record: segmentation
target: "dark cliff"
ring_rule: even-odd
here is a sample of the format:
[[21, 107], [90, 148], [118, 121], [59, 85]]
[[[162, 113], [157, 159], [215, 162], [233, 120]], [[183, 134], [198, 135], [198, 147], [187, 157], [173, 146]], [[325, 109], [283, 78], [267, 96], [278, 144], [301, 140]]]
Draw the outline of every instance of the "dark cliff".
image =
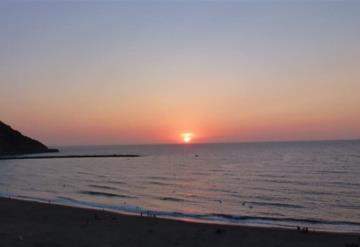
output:
[[59, 152], [55, 149], [50, 149], [43, 144], [36, 140], [30, 138], [21, 134], [20, 132], [13, 129], [9, 126], [0, 121], [0, 155], [14, 155], [25, 154], [38, 153]]

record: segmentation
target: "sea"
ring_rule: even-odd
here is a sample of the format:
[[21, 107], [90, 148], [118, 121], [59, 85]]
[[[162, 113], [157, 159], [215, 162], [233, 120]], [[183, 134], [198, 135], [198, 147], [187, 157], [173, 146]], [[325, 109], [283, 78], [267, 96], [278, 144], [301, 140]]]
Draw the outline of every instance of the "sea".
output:
[[322, 231], [360, 233], [360, 141], [319, 141], [317, 142], [275, 142], [253, 143], [206, 144], [82, 146], [70, 146], [58, 147], [61, 155], [137, 154], [141, 157], [129, 158], [91, 158], [0, 160], [0, 196], [40, 202], [106, 210], [149, 217], [169, 218], [184, 221], [286, 228], [307, 227], [311, 230]]

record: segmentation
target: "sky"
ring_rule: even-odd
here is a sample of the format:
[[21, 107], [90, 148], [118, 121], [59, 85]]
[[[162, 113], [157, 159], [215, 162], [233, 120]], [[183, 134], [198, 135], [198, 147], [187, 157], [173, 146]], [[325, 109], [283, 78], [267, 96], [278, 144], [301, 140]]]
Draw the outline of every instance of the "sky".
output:
[[51, 145], [179, 143], [183, 132], [191, 132], [194, 142], [228, 142], [351, 139], [360, 138], [360, 1], [318, 1], [101, 1], [0, 1], [0, 119], [26, 134]]

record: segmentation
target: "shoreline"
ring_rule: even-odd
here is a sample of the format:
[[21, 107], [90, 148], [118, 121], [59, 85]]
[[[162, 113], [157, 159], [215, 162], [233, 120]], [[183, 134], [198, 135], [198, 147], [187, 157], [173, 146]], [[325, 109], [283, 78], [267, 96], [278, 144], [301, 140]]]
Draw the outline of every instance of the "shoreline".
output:
[[0, 198], [0, 233], [2, 246], [44, 246], [48, 245], [57, 246], [110, 246], [114, 245], [127, 246], [257, 246], [345, 246], [360, 246], [360, 234], [316, 231], [310, 231], [306, 233], [295, 230], [283, 228], [250, 226], [191, 222], [180, 220], [140, 216], [87, 208], [83, 208], [15, 199]]
[[59, 156], [55, 155], [47, 156], [0, 156], [0, 160], [15, 160], [34, 159], [59, 159], [78, 158], [131, 158], [140, 157], [140, 155], [134, 154], [125, 154], [123, 155], [113, 154], [111, 155], [67, 155]]
[[[339, 229], [334, 231], [327, 229], [319, 228], [315, 228], [310, 225], [299, 224], [301, 225], [277, 225], [265, 223], [244, 223], [227, 221], [211, 219], [201, 218], [194, 218], [185, 214], [181, 213], [175, 213], [176, 216], [172, 215], [171, 216], [172, 212], [165, 212], [143, 209], [141, 211], [139, 207], [136, 207], [140, 210], [123, 209], [113, 208], [106, 205], [99, 204], [99, 205], [79, 203], [74, 202], [72, 203], [62, 202], [64, 201], [49, 200], [24, 196], [18, 196], [12, 195], [0, 194], [0, 199], [5, 199], [29, 202], [33, 202], [42, 204], [75, 208], [88, 210], [92, 210], [104, 212], [114, 213], [115, 214], [132, 216], [136, 217], [141, 216], [145, 218], [151, 218], [155, 217], [160, 219], [176, 221], [187, 222], [191, 222], [197, 224], [205, 224], [225, 226], [231, 226], [248, 227], [284, 230], [290, 230], [290, 231], [308, 228], [308, 231], [322, 233], [338, 234], [342, 234], [359, 235], [360, 238], [360, 232], [351, 231], [343, 230]], [[355, 223], [351, 222], [351, 224], [359, 224]], [[341, 228], [341, 226], [336, 227]]]

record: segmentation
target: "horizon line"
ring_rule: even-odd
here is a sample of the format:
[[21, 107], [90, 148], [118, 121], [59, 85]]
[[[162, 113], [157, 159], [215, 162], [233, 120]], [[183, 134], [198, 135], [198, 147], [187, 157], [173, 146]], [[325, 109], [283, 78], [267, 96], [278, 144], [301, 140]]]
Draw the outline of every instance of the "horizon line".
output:
[[181, 143], [131, 143], [125, 144], [127, 143], [119, 144], [73, 144], [53, 145], [49, 145], [47, 146], [54, 147], [78, 147], [83, 146], [81, 147], [92, 146], [151, 146], [160, 145], [158, 146], [165, 145], [179, 145], [183, 146], [200, 145], [205, 145], [228, 144], [250, 144], [273, 143], [295, 143], [318, 142], [339, 142], [344, 141], [342, 142], [348, 141], [346, 142], [360, 141], [360, 138], [354, 138], [350, 139], [316, 139], [310, 140], [312, 139], [298, 140], [274, 140], [252, 141], [240, 141], [218, 142], [203, 142]]

